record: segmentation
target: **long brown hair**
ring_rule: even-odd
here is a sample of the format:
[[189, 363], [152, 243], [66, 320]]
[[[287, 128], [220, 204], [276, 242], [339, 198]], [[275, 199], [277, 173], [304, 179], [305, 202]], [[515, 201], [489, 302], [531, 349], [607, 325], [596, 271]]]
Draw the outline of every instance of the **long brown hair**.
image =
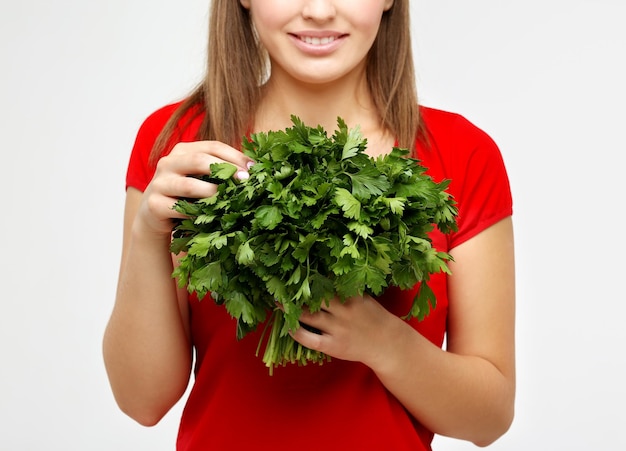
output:
[[[183, 128], [197, 115], [205, 115], [196, 138], [200, 140], [218, 140], [237, 147], [253, 120], [261, 95], [262, 85], [269, 71], [267, 54], [255, 36], [249, 11], [236, 0], [212, 0], [210, 17], [206, 75], [201, 83], [180, 105], [161, 132], [152, 151], [150, 161], [154, 162], [178, 140], [180, 120], [187, 118]], [[383, 14], [378, 34], [368, 55], [367, 68], [367, 79], [372, 98], [381, 118], [381, 126], [393, 133], [400, 147], [414, 149], [416, 137], [423, 135], [417, 100], [410, 31], [409, 0], [395, 0], [391, 8]]]

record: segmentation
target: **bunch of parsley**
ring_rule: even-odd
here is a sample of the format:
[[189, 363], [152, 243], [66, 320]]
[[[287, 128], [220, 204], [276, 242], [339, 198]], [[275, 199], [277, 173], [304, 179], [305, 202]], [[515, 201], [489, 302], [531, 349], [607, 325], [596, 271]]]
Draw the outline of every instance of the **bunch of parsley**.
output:
[[298, 345], [287, 333], [300, 327], [299, 317], [304, 307], [315, 313], [332, 298], [344, 299], [365, 294], [380, 295], [389, 285], [408, 290], [420, 282], [420, 288], [406, 317], [424, 318], [437, 301], [427, 283], [430, 274], [448, 270], [446, 263], [452, 257], [433, 248], [427, 234], [437, 226], [444, 234], [456, 229], [456, 209], [454, 201], [446, 191], [448, 181], [437, 183], [428, 176], [418, 160], [408, 157], [408, 151], [395, 147], [387, 154], [373, 159], [364, 153], [367, 144], [358, 127], [350, 130], [342, 119], [338, 117], [338, 129], [331, 138], [321, 126], [312, 129], [292, 115], [293, 126], [282, 131], [254, 134], [242, 143], [242, 151], [255, 161], [248, 180], [233, 179], [236, 168], [229, 163], [211, 164], [210, 180], [219, 184], [217, 195], [196, 201], [180, 200], [174, 208], [188, 217], [175, 226], [171, 249], [176, 254], [184, 253], [172, 276], [202, 299], [209, 292], [216, 303], [224, 305], [230, 315], [237, 320], [237, 339], [241, 338], [261, 324], [271, 327], [263, 358], [271, 373], [276, 365], [325, 361], [329, 357]]

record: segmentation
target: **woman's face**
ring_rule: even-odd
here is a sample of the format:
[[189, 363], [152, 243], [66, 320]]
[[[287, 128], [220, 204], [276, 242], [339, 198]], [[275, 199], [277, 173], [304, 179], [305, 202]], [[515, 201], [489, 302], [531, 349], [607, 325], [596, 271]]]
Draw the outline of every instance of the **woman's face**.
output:
[[330, 83], [364, 67], [366, 56], [377, 35], [382, 15], [393, 5], [393, 0], [240, 0], [242, 6], [249, 10], [257, 33], [261, 42], [269, 53], [272, 64], [273, 77], [278, 73], [282, 73], [306, 83]]

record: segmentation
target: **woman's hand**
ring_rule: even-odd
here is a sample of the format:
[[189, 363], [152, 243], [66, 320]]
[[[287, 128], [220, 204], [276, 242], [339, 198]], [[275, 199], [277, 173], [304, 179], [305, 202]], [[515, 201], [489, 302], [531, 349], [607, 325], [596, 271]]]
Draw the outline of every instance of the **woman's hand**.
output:
[[185, 217], [172, 208], [179, 198], [206, 198], [216, 193], [216, 185], [190, 176], [191, 175], [210, 175], [210, 164], [227, 162], [236, 166], [238, 170], [235, 176], [241, 179], [247, 178], [248, 174], [247, 170], [253, 162], [241, 152], [225, 144], [215, 141], [199, 141], [177, 144], [170, 153], [159, 160], [154, 177], [146, 189], [136, 217], [137, 225], [141, 227], [143, 232], [152, 232], [158, 235], [170, 235], [173, 227], [172, 219]]
[[349, 298], [343, 303], [337, 298], [331, 300], [328, 306], [324, 305], [321, 311], [313, 313], [307, 311], [303, 312], [299, 321], [318, 330], [322, 333], [316, 333], [301, 327], [292, 332], [292, 337], [301, 344], [311, 349], [322, 352], [334, 358], [352, 361], [358, 361], [374, 368], [381, 362], [393, 351], [395, 340], [401, 330], [409, 326], [399, 318], [388, 311], [372, 297], [366, 296]]
[[390, 313], [370, 297], [355, 297], [342, 304], [336, 299], [318, 313], [305, 312], [301, 317], [302, 323], [321, 330], [320, 336], [301, 327], [292, 334], [295, 340], [310, 348], [340, 359], [359, 361], [370, 367], [382, 383], [422, 425], [438, 434], [471, 441], [480, 446], [486, 446], [502, 435], [510, 426], [514, 412], [515, 388], [515, 288], [512, 220], [507, 217], [450, 251], [455, 259], [450, 265], [451, 275], [448, 279], [448, 305], [447, 347], [445, 351], [429, 341], [406, 322]]

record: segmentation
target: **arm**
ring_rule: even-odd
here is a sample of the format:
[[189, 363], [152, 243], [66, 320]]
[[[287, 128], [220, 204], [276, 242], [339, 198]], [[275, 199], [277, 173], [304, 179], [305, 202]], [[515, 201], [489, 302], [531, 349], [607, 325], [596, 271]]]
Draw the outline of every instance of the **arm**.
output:
[[127, 193], [125, 210], [123, 247], [116, 300], [104, 337], [103, 346], [104, 359], [111, 387], [120, 409], [143, 425], [155, 425], [183, 395], [188, 384], [192, 365], [192, 354], [187, 297], [185, 289], [177, 289], [176, 282], [171, 276], [174, 265], [170, 250], [172, 219], [181, 216], [171, 208], [179, 197], [203, 198], [215, 194], [216, 186], [185, 175], [207, 173], [211, 163], [228, 161], [238, 165], [243, 172], [249, 160], [238, 151], [222, 144], [211, 142], [180, 144], [170, 154], [160, 160], [154, 177], [144, 193], [130, 187]]
[[338, 358], [361, 361], [371, 368], [390, 392], [423, 424], [435, 433], [471, 441], [484, 447], [502, 435], [510, 426], [513, 416], [515, 389], [514, 328], [514, 269], [512, 221], [508, 217], [451, 251], [455, 261], [450, 264], [448, 346], [447, 351], [439, 349], [402, 320], [389, 313], [370, 297], [355, 298], [344, 304], [335, 301], [325, 312], [303, 315], [303, 321], [323, 331], [322, 335], [313, 334], [300, 327], [293, 336], [303, 344]]
[[177, 290], [175, 282], [171, 277], [173, 265], [169, 249], [169, 235], [152, 236], [144, 231], [140, 221], [135, 221], [143, 193], [131, 188], [127, 192], [125, 212], [123, 250], [115, 305], [105, 333], [103, 348], [105, 363], [111, 386], [120, 409], [143, 425], [154, 425], [181, 397], [187, 386], [191, 369], [191, 352], [186, 295], [182, 290]]

